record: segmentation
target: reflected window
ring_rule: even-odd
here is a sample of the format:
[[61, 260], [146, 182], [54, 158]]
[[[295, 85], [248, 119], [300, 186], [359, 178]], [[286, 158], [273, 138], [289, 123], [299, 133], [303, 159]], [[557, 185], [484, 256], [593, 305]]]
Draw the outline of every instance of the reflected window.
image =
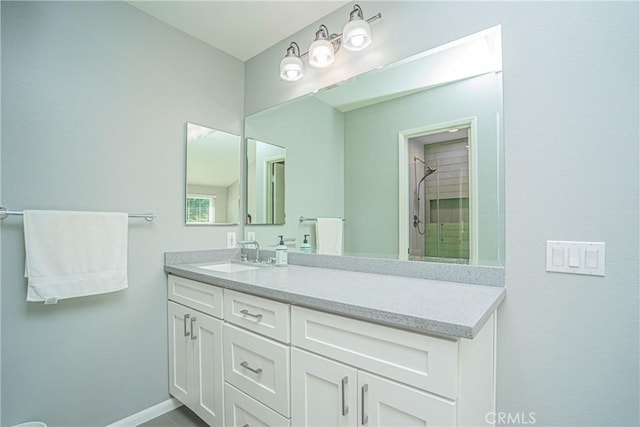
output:
[[215, 223], [215, 197], [198, 195], [190, 195], [187, 196], [187, 224], [211, 224]]

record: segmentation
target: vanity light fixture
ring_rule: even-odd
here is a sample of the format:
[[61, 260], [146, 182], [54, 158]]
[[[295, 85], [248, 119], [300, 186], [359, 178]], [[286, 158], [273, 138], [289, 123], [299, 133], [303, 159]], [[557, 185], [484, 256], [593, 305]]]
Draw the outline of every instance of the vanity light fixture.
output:
[[303, 77], [305, 70], [301, 59], [307, 56], [310, 65], [317, 68], [323, 68], [332, 64], [335, 60], [335, 55], [343, 44], [346, 50], [359, 51], [368, 47], [372, 41], [369, 23], [382, 18], [381, 12], [366, 20], [365, 20], [360, 6], [356, 4], [351, 12], [349, 21], [341, 34], [331, 34], [325, 25], [321, 25], [315, 35], [315, 39], [309, 47], [308, 52], [301, 53], [297, 43], [291, 42], [286, 54], [280, 63], [280, 77], [286, 81], [296, 81]]
[[300, 52], [299, 47], [296, 42], [291, 42], [286, 55], [282, 60], [280, 64], [280, 76], [283, 80], [290, 81], [296, 81], [303, 77], [304, 74], [303, 69], [304, 69], [303, 64], [300, 58]]
[[320, 25], [319, 29], [316, 33], [315, 40], [311, 44], [309, 48], [309, 64], [317, 68], [323, 68], [328, 66], [334, 62], [335, 58], [335, 53], [339, 48], [339, 38], [333, 34], [330, 41], [330, 35], [328, 29], [325, 25]]
[[371, 30], [368, 22], [364, 20], [362, 9], [357, 3], [350, 15], [350, 20], [345, 26], [343, 32], [343, 45], [345, 49], [352, 51], [359, 51], [368, 47], [371, 42]]

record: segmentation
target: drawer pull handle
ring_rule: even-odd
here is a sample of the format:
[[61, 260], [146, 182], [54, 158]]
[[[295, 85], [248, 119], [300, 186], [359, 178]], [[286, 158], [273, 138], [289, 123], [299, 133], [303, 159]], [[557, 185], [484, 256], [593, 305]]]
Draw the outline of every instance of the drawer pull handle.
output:
[[185, 314], [183, 318], [184, 320], [183, 327], [184, 325], [184, 336], [187, 337], [190, 335], [189, 331], [187, 330], [187, 326], [188, 320], [190, 316], [189, 314]]
[[368, 422], [368, 416], [366, 415], [365, 406], [365, 395], [368, 390], [368, 384], [364, 384], [361, 389], [363, 391], [361, 392], [362, 404], [361, 402], [362, 408], [361, 406], [362, 411], [361, 415], [362, 415], [361, 423], [364, 427]]
[[241, 427], [252, 427], [248, 424], [245, 424]]
[[348, 415], [349, 411], [349, 408], [347, 404], [346, 406], [346, 395], [345, 397], [346, 391], [346, 387], [348, 383], [348, 378], [346, 375], [342, 380], [342, 409], [342, 415], [344, 416]]
[[246, 309], [244, 309], [240, 311], [241, 314], [252, 317], [259, 321], [264, 316], [261, 314], [255, 314], [251, 313]]
[[246, 369], [256, 374], [261, 374], [263, 371], [263, 369], [261, 368], [254, 369], [250, 367], [247, 361], [244, 361], [239, 365]]
[[195, 317], [191, 317], [190, 324], [191, 322], [190, 328], [191, 326], [191, 340], [195, 340], [197, 337], [195, 333], [195, 330], [194, 325], [196, 321], [196, 317], [194, 316]]

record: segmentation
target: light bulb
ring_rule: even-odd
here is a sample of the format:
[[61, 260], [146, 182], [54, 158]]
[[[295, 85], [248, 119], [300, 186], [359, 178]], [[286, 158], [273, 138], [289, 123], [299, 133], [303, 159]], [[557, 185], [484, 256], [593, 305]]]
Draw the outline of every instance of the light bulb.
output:
[[359, 47], [363, 45], [365, 41], [365, 37], [362, 35], [355, 35], [350, 38], [350, 40], [351, 42], [354, 47]]

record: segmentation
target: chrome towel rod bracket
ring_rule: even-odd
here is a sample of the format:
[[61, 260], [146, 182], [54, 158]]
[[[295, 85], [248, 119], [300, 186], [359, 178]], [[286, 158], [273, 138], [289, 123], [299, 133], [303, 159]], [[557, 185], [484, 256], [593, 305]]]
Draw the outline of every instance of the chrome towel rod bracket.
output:
[[[299, 218], [299, 222], [301, 223], [307, 221], [317, 221], [318, 218], [312, 217], [314, 218], [309, 217], [305, 217], [301, 216]], [[346, 220], [347, 219], [341, 218], [344, 223]]]
[[[24, 213], [23, 211], [9, 210], [3, 207], [0, 207], [0, 220], [4, 220], [10, 215], [22, 216]], [[157, 216], [152, 213], [130, 213], [126, 215], [130, 218], [143, 218], [147, 221], [152, 221]]]

